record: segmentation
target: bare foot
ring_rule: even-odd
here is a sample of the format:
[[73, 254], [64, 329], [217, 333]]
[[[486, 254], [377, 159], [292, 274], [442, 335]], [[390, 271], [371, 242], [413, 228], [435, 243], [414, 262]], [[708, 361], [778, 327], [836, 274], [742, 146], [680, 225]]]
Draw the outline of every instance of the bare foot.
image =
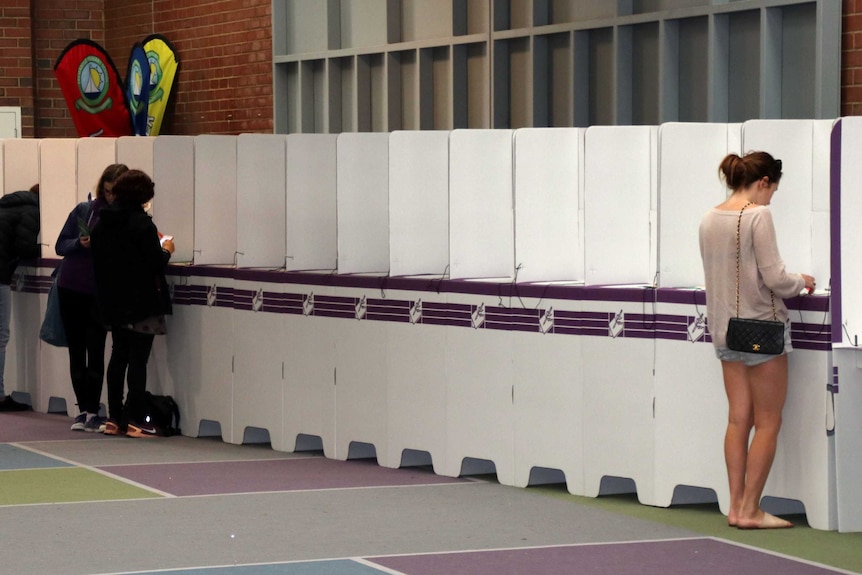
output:
[[739, 529], [773, 529], [790, 528], [794, 526], [791, 522], [785, 520], [765, 512], [758, 518], [750, 519], [738, 519], [736, 523]]

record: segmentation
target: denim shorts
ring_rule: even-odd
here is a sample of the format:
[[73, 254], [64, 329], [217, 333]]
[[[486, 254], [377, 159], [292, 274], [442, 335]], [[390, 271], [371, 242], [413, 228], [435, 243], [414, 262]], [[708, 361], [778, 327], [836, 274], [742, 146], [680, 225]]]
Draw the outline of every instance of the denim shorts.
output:
[[[716, 346], [715, 351], [717, 358], [722, 361], [735, 362], [743, 362], [746, 366], [751, 367], [762, 364], [778, 356], [778, 355], [757, 354], [753, 353], [735, 351], [725, 347]], [[786, 322], [784, 340], [785, 341], [784, 352], [779, 355], [784, 355], [793, 350], [791, 343], [790, 322]]]

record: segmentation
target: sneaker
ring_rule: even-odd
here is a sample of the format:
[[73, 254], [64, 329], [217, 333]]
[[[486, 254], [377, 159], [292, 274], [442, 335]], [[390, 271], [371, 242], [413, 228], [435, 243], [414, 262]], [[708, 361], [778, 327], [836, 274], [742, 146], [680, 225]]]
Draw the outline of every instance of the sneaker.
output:
[[85, 431], [85, 426], [87, 419], [87, 413], [80, 413], [75, 419], [73, 424], [72, 424], [70, 429], [73, 431]]
[[108, 419], [104, 421], [105, 425], [103, 432], [106, 435], [124, 435], [125, 433], [121, 431], [120, 427], [117, 421], [112, 419]]
[[86, 422], [84, 426], [84, 431], [88, 432], [99, 433], [104, 433], [106, 430], [106, 419], [96, 415], [89, 418]]
[[10, 396], [6, 396], [0, 399], [0, 412], [11, 412], [32, 411], [32, 407], [30, 405], [17, 402]]
[[128, 437], [139, 438], [158, 437], [158, 431], [156, 427], [150, 424], [137, 424], [129, 423], [126, 434]]

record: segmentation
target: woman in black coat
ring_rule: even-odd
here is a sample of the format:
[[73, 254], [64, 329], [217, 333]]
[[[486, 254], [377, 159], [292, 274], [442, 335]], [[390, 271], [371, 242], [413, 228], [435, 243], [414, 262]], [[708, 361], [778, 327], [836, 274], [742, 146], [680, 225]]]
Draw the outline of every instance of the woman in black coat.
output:
[[[166, 333], [164, 316], [172, 311], [164, 272], [175, 246], [169, 239], [160, 244], [159, 233], [144, 207], [154, 196], [154, 184], [147, 174], [139, 170], [130, 170], [117, 179], [112, 190], [112, 203], [101, 212], [99, 222], [91, 232], [97, 292], [103, 318], [112, 331], [113, 347], [107, 371], [108, 418], [105, 434], [125, 434], [134, 437], [156, 436], [158, 429], [143, 420], [145, 405], [147, 364], [155, 335]], [[128, 384], [128, 395], [123, 405], [123, 390], [126, 380]]]

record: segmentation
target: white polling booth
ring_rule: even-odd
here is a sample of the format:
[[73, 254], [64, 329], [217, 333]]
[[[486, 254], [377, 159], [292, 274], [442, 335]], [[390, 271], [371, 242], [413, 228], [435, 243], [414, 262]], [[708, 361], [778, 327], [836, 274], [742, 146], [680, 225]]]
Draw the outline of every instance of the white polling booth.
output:
[[[186, 435], [218, 435], [232, 443], [268, 441], [278, 450], [322, 449], [328, 458], [375, 457], [388, 467], [431, 463], [438, 474], [455, 475], [494, 472], [506, 486], [565, 481], [569, 492], [586, 495], [636, 490], [641, 502], [654, 505], [716, 499], [726, 512], [726, 478], [721, 450], [726, 414], [720, 372], [702, 317], [706, 314], [696, 233], [701, 215], [726, 194], [716, 170], [726, 151], [763, 148], [783, 159], [785, 178], [773, 203], [780, 244], [791, 271], [809, 265], [821, 284], [834, 271], [827, 254], [840, 213], [820, 182], [831, 169], [853, 187], [853, 125], [842, 134], [825, 121], [762, 122], [743, 125], [688, 124], [572, 129], [478, 130], [354, 135], [341, 144], [335, 135], [165, 137], [117, 140], [118, 162], [139, 145], [152, 148], [157, 194], [154, 218], [161, 229], [177, 231], [193, 265], [172, 265], [168, 276], [174, 304], [167, 337], [158, 338], [150, 364], [150, 388], [177, 398]], [[768, 508], [787, 510], [800, 501], [813, 527], [854, 531], [860, 493], [857, 468], [859, 395], [855, 348], [832, 352], [831, 303], [847, 305], [841, 320], [853, 336], [854, 292], [849, 286], [838, 303], [825, 294], [790, 300], [794, 342], [789, 396], [778, 456], [766, 491]], [[40, 317], [54, 259], [49, 254], [44, 263], [23, 273], [16, 306], [27, 299]], [[366, 160], [370, 184], [365, 192], [354, 178], [346, 188], [336, 178], [360, 173], [350, 147], [386, 151], [380, 166]], [[40, 377], [22, 387], [44, 411], [55, 393]], [[340, 259], [342, 222], [351, 241], [369, 246], [343, 268]], [[14, 351], [26, 372], [41, 364], [18, 339]], [[179, 184], [166, 186], [169, 150], [186, 161], [175, 167]], [[235, 262], [227, 239], [197, 228], [217, 225], [235, 236]], [[228, 214], [197, 202], [237, 206], [233, 229]], [[853, 229], [844, 225], [841, 245], [853, 246]], [[363, 235], [370, 220], [384, 239]], [[853, 194], [831, 194], [853, 209]], [[236, 146], [234, 186], [230, 184], [232, 146]], [[854, 265], [845, 260], [846, 282], [853, 281]], [[787, 204], [806, 214], [779, 212]], [[221, 254], [202, 266], [206, 252]]]
[[596, 497], [603, 488], [606, 492], [625, 489], [617, 479], [633, 480], [641, 503], [653, 503], [654, 462], [653, 374], [654, 344], [649, 334], [649, 315], [654, 313], [655, 239], [656, 181], [657, 129], [649, 126], [637, 127], [589, 127], [585, 135], [584, 223], [585, 276], [586, 286], [619, 285], [609, 298], [597, 295], [583, 309], [590, 312], [594, 331], [582, 339], [584, 425], [592, 438], [584, 443], [585, 494]]
[[832, 310], [834, 375], [831, 400], [834, 404], [835, 472], [838, 524], [839, 532], [862, 531], [862, 493], [859, 488], [859, 479], [862, 474], [862, 459], [858, 455], [862, 449], [862, 420], [859, 407], [862, 403], [862, 358], [860, 354], [859, 337], [862, 332], [862, 302], [858, 287], [862, 282], [862, 266], [856, 256], [862, 249], [862, 236], [858, 222], [858, 215], [862, 210], [862, 198], [857, 192], [862, 184], [862, 122], [859, 118], [842, 118], [833, 132], [833, 152], [839, 159], [840, 170], [832, 172], [832, 233], [833, 305]]
[[[698, 231], [702, 215], [726, 199], [728, 191], [718, 172], [719, 163], [729, 153], [740, 153], [741, 124], [670, 123], [661, 125], [659, 133], [659, 247], [660, 285], [664, 288], [677, 288], [661, 295], [656, 307], [655, 416], [655, 504], [668, 507], [675, 498], [677, 502], [717, 498], [724, 513], [729, 510], [729, 494], [723, 455], [723, 442], [727, 419], [727, 405], [720, 364], [707, 337], [703, 271], [698, 240]], [[709, 489], [710, 493], [685, 488]]]

